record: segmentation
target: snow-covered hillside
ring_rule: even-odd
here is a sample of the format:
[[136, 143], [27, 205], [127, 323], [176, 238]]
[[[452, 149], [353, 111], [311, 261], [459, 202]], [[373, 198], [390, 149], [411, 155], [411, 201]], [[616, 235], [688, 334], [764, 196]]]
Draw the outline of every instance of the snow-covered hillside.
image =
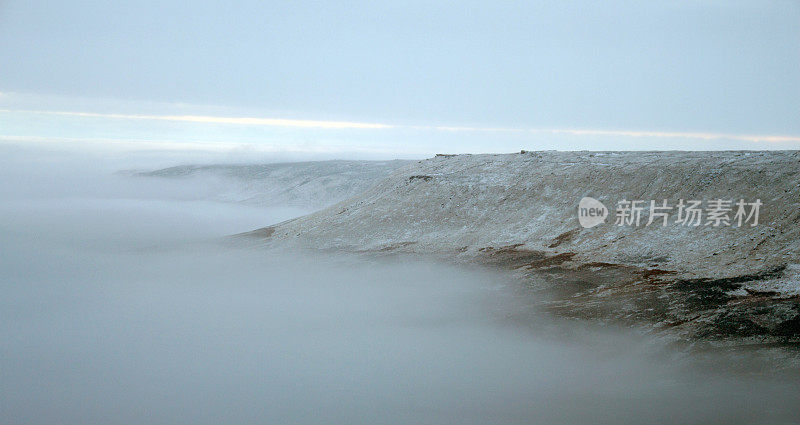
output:
[[[633, 304], [632, 313], [666, 308], [650, 298], [671, 297], [684, 286], [712, 291], [703, 307], [714, 311], [731, 302], [751, 302], [757, 298], [796, 300], [800, 287], [800, 153], [794, 152], [523, 152], [518, 154], [438, 156], [401, 169], [365, 192], [314, 214], [250, 233], [271, 243], [352, 250], [411, 252], [467, 260], [503, 262], [519, 270], [563, 269], [600, 272], [611, 269], [630, 277], [632, 284], [650, 284], [647, 300]], [[761, 201], [758, 225], [686, 226], [674, 223], [675, 210], [668, 226], [657, 222], [645, 227], [650, 200], [675, 206], [680, 199], [710, 201], [718, 199]], [[606, 223], [588, 229], [578, 225], [577, 203], [586, 196], [601, 200], [610, 210]], [[646, 206], [640, 226], [615, 226], [615, 204], [622, 200], [644, 200]], [[800, 334], [800, 306], [793, 300], [781, 320], [752, 324], [773, 331]], [[679, 313], [660, 315], [655, 320], [678, 323], [698, 311], [688, 307]], [[593, 287], [587, 291], [597, 302], [604, 288]], [[694, 291], [683, 291], [682, 304], [691, 303]]]

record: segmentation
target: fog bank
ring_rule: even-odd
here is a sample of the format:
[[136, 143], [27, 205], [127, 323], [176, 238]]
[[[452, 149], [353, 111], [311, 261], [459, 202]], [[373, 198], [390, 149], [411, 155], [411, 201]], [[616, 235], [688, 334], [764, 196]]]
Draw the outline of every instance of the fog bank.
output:
[[3, 189], [0, 207], [0, 291], [0, 409], [5, 424], [176, 423], [684, 423], [713, 422], [768, 423], [800, 419], [797, 381], [765, 374], [731, 375], [705, 369], [649, 339], [613, 331], [559, 324], [529, 310], [524, 289], [500, 273], [397, 258], [372, 258], [296, 251], [242, 249], [215, 243], [218, 237], [290, 218], [305, 211], [215, 203], [164, 182], [133, 180], [84, 167], [64, 167], [17, 163], [3, 172], [16, 183]]

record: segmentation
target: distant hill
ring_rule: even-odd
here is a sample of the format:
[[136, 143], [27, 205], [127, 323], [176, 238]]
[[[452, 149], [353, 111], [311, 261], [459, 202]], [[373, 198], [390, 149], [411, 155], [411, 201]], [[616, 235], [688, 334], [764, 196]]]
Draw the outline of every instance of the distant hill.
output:
[[175, 179], [196, 179], [212, 191], [212, 198], [219, 201], [238, 202], [261, 206], [296, 206], [311, 209], [320, 209], [361, 193], [388, 176], [397, 169], [410, 164], [412, 161], [341, 161], [300, 162], [288, 163], [212, 165], [184, 165], [146, 172], [134, 173], [139, 176]]

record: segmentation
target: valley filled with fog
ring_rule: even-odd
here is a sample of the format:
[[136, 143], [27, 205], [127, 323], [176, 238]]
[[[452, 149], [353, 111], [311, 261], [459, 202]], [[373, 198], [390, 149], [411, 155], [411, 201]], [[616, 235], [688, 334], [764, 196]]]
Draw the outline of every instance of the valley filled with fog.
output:
[[155, 179], [114, 172], [144, 163], [100, 163], [77, 157], [13, 154], [0, 161], [0, 219], [0, 415], [6, 424], [181, 423], [672, 423], [783, 423], [798, 419], [798, 382], [793, 372], [775, 373], [757, 362], [726, 365], [731, 356], [701, 362], [644, 335], [588, 324], [564, 323], [533, 311], [519, 282], [498, 271], [424, 261], [411, 257], [268, 249], [231, 245], [224, 237], [307, 214], [312, 207], [223, 202], [208, 179]]

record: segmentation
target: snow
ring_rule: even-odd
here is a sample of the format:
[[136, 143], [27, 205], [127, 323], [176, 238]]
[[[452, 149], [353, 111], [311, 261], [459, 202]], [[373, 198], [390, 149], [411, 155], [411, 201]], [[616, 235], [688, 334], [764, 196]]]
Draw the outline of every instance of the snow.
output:
[[[532, 152], [502, 155], [463, 155], [433, 158], [398, 168], [371, 188], [324, 210], [276, 227], [271, 243], [293, 244], [317, 248], [376, 250], [388, 247], [419, 253], [453, 255], [459, 247], [468, 247], [460, 256], [477, 255], [479, 248], [521, 244], [520, 248], [552, 253], [571, 252], [576, 263], [602, 262], [675, 271], [677, 276], [714, 278], [746, 275], [800, 262], [800, 174], [800, 153], [792, 151], [766, 152], [620, 152], [599, 154], [586, 152]], [[585, 195], [600, 200], [613, 211], [616, 200], [669, 200], [672, 206], [680, 199], [740, 199], [764, 201], [758, 226], [686, 227], [671, 223], [667, 226], [614, 227], [612, 211], [607, 222], [589, 230], [578, 226], [577, 204]], [[780, 291], [790, 295], [799, 292], [796, 268], [788, 268], [783, 278], [756, 283], [759, 290]], [[577, 230], [576, 236], [554, 248], [549, 247], [558, 235]], [[425, 180], [411, 176], [431, 176]]]

